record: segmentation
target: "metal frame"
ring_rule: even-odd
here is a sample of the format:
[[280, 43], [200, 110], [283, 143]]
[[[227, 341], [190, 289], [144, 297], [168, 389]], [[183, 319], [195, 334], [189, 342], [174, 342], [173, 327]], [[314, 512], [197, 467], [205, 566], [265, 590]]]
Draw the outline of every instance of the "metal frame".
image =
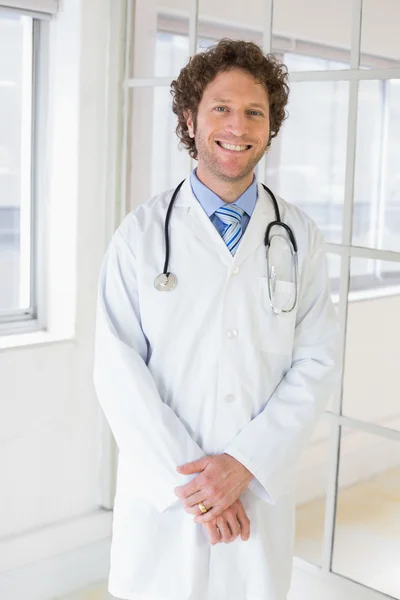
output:
[[[349, 81], [349, 88], [344, 208], [342, 226], [342, 244], [326, 243], [326, 252], [341, 256], [340, 282], [338, 307], [340, 323], [340, 345], [339, 360], [341, 367], [341, 384], [334, 398], [332, 409], [324, 414], [324, 418], [329, 420], [332, 427], [330, 449], [322, 563], [321, 568], [296, 558], [295, 563], [312, 572], [317, 573], [336, 584], [348, 586], [349, 590], [368, 590], [372, 598], [387, 598], [387, 595], [332, 571], [340, 457], [341, 433], [343, 426], [394, 441], [400, 442], [400, 431], [395, 431], [374, 423], [369, 423], [343, 415], [343, 379], [345, 367], [347, 320], [349, 297], [350, 265], [351, 258], [358, 257], [400, 262], [400, 252], [395, 252], [351, 245], [352, 235], [358, 102], [358, 92], [359, 82], [365, 80], [377, 80], [400, 79], [400, 68], [359, 69], [361, 40], [363, 0], [352, 0], [352, 22], [350, 68], [341, 70], [302, 72], [292, 72], [289, 76], [289, 82], [336, 81]], [[122, 179], [120, 205], [126, 209], [126, 198], [127, 160], [129, 153], [128, 131], [129, 117], [129, 91], [134, 88], [170, 85], [171, 77], [166, 78], [162, 77], [137, 78], [130, 72], [131, 56], [131, 33], [133, 25], [132, 12], [133, 0], [125, 0], [128, 7], [127, 23], [132, 25], [126, 36], [124, 99], [124, 119]], [[264, 0], [263, 50], [267, 53], [271, 51], [272, 37], [274, 0]], [[189, 47], [193, 53], [197, 47], [197, 35], [199, 15], [199, 0], [190, 0], [189, 39]], [[260, 168], [260, 173], [265, 176], [265, 161]]]

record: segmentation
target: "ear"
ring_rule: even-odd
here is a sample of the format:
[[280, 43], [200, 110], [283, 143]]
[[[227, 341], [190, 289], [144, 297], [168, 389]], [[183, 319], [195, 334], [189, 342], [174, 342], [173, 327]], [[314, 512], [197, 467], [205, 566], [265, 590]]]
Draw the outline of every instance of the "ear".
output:
[[192, 139], [193, 138], [195, 137], [194, 128], [193, 118], [191, 112], [189, 111], [185, 112], [186, 124], [188, 128], [189, 135]]

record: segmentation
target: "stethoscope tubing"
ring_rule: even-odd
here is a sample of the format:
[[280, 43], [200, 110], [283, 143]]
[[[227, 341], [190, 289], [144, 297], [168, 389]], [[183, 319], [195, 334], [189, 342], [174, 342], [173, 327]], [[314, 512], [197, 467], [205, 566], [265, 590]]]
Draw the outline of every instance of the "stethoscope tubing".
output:
[[[268, 224], [265, 234], [264, 241], [265, 248], [268, 248], [270, 244], [270, 232], [273, 226], [282, 226], [286, 231], [292, 244], [295, 253], [297, 254], [298, 249], [296, 240], [292, 230], [287, 224], [281, 221], [281, 218], [278, 203], [274, 194], [267, 186], [262, 183], [263, 187], [269, 195], [273, 203], [275, 212], [276, 220]], [[165, 259], [163, 273], [167, 278], [169, 275], [168, 269], [169, 263], [170, 249], [169, 232], [169, 224], [173, 207], [177, 196], [185, 180], [184, 178], [179, 184], [174, 191], [169, 204], [167, 211], [164, 230], [165, 242]]]

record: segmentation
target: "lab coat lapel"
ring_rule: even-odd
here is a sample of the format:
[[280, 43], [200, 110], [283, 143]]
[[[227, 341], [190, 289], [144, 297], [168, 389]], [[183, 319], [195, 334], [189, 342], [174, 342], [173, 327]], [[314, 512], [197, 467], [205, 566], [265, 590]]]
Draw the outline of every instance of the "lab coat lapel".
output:
[[234, 263], [238, 266], [244, 262], [264, 241], [265, 233], [268, 223], [276, 219], [272, 202], [264, 189], [260, 183], [258, 183], [258, 196], [254, 211], [234, 257]]
[[[262, 185], [258, 182], [258, 196], [255, 209], [240, 243], [236, 255], [232, 256], [224, 241], [195, 197], [192, 191], [189, 178], [187, 178], [182, 187], [175, 202], [175, 224], [179, 223], [184, 225], [205, 244], [217, 252], [223, 262], [229, 266], [242, 264], [263, 242], [267, 225], [276, 218], [272, 202]], [[173, 222], [171, 218], [171, 226]]]
[[192, 191], [189, 178], [187, 178], [182, 186], [181, 190], [176, 200], [175, 205], [176, 210], [175, 215], [175, 223], [179, 223], [189, 228], [192, 233], [202, 241], [203, 243], [217, 252], [223, 262], [230, 266], [233, 258], [225, 243], [208, 216], [194, 195]]

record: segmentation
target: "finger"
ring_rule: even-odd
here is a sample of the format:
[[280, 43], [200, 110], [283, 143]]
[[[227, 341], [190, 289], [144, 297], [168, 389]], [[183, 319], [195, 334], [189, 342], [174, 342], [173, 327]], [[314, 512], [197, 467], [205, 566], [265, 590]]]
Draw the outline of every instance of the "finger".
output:
[[175, 488], [175, 495], [182, 499], [192, 495], [200, 491], [201, 489], [201, 479], [199, 482], [197, 477], [183, 486], [179, 486]]
[[[201, 491], [199, 491], [185, 498], [182, 498], [182, 503], [183, 503], [185, 507], [194, 507], [198, 505], [198, 504], [202, 502], [207, 509], [211, 508], [211, 504], [206, 501], [204, 496], [205, 492]], [[198, 511], [199, 514], [201, 514], [201, 511]]]
[[226, 510], [227, 506], [221, 505], [217, 505], [208, 510], [208, 512], [198, 516], [193, 520], [197, 523], [202, 524], [209, 522], [218, 517]]
[[220, 542], [221, 541], [221, 537], [220, 532], [218, 528], [215, 523], [206, 523], [205, 526], [208, 536], [210, 544], [214, 545]]
[[236, 512], [231, 512], [229, 511], [225, 513], [225, 517], [228, 523], [234, 539], [236, 539], [241, 532], [241, 527], [239, 521], [238, 521]]
[[240, 525], [240, 532], [242, 541], [246, 541], [249, 539], [250, 535], [250, 521], [242, 505], [240, 508], [238, 508], [237, 515], [237, 519]]
[[229, 543], [234, 540], [233, 539], [232, 533], [228, 523], [224, 517], [222, 516], [217, 519], [217, 524], [219, 531], [220, 529], [221, 540], [225, 543]]
[[[184, 501], [182, 501], [185, 511], [189, 514], [195, 515], [196, 517], [207, 513], [205, 513], [200, 510], [199, 503], [198, 503], [194, 506], [187, 506]], [[208, 511], [208, 506], [207, 501], [206, 501], [202, 503]]]
[[202, 471], [203, 471], [206, 466], [207, 462], [207, 457], [203, 457], [203, 458], [193, 461], [177, 467], [177, 471], [182, 474], [187, 474], [198, 473]]

